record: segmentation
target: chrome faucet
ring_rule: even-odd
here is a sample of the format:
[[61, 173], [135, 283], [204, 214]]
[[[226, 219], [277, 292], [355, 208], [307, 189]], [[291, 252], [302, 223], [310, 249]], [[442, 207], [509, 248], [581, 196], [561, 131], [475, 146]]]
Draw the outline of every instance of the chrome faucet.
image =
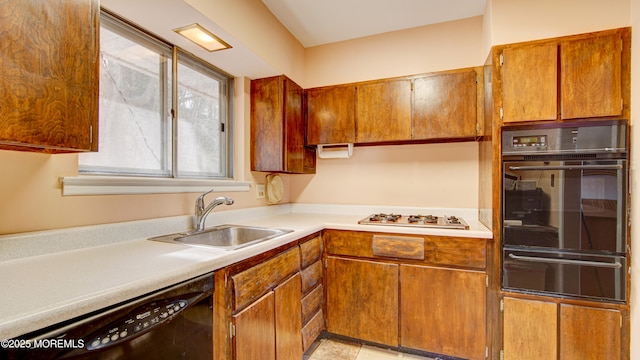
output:
[[205, 208], [204, 203], [204, 197], [213, 191], [212, 189], [202, 194], [197, 198], [195, 206], [195, 231], [203, 231], [207, 215], [216, 207], [222, 204], [231, 205], [235, 202], [233, 199], [226, 197], [218, 197], [214, 200]]

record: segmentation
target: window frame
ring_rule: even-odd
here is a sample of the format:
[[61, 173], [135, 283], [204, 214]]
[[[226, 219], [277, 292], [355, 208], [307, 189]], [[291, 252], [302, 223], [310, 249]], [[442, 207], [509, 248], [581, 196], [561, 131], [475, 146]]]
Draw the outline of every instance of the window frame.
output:
[[[170, 102], [163, 105], [171, 111], [170, 122], [167, 129], [171, 131], [170, 141], [164, 145], [171, 147], [169, 174], [152, 175], [124, 173], [118, 174], [105, 171], [83, 171], [78, 163], [78, 176], [60, 177], [62, 195], [97, 195], [120, 194], [142, 194], [188, 192], [202, 192], [214, 188], [216, 192], [221, 191], [249, 191], [252, 182], [234, 180], [234, 151], [235, 145], [233, 99], [235, 78], [231, 75], [185, 50], [163, 40], [145, 30], [140, 28], [106, 9], [101, 8], [101, 17], [106, 16], [124, 30], [142, 36], [153, 44], [159, 44], [167, 46], [172, 51], [172, 59], [169, 65], [172, 69], [171, 73], [170, 86], [165, 86], [165, 90], [172, 92]], [[220, 156], [222, 176], [178, 176], [177, 131], [179, 116], [177, 108], [178, 104], [178, 65], [180, 61], [184, 61], [191, 67], [196, 67], [199, 71], [220, 81], [220, 124], [224, 127], [221, 146], [226, 154]]]

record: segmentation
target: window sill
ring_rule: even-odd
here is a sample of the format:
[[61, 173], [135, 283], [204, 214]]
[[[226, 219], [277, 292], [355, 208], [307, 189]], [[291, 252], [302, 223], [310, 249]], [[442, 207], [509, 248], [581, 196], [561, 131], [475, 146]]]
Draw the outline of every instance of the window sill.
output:
[[78, 176], [76, 177], [64, 177], [60, 178], [63, 196], [89, 195], [117, 195], [140, 194], [156, 194], [173, 193], [204, 192], [213, 189], [217, 192], [238, 192], [249, 191], [251, 183], [242, 181], [226, 180], [192, 179], [156, 178], [128, 177], [102, 176]]

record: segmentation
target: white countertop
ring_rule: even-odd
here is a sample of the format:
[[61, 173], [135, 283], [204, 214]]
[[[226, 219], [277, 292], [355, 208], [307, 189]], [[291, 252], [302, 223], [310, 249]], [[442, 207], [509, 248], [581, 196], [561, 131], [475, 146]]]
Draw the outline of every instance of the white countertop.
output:
[[429, 209], [429, 213], [455, 215], [464, 218], [470, 226], [470, 230], [461, 230], [362, 225], [356, 222], [371, 213], [382, 212], [408, 213], [416, 208], [396, 208], [361, 206], [288, 204], [268, 207], [217, 212], [210, 215], [206, 226], [220, 225], [225, 223], [290, 229], [294, 231], [280, 237], [233, 251], [149, 241], [148, 237], [190, 229], [191, 216], [113, 224], [4, 236], [0, 236], [0, 286], [3, 294], [0, 309], [0, 340], [16, 337], [165, 287], [215, 270], [325, 229], [330, 229], [469, 237], [491, 239], [493, 234], [476, 220], [475, 209]]

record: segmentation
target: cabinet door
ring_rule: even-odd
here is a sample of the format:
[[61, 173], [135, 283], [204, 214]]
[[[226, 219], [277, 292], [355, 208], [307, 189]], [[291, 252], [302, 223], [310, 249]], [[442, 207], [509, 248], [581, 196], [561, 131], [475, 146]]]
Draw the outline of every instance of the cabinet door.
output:
[[400, 265], [401, 282], [400, 339], [401, 346], [452, 356], [469, 359], [485, 359], [486, 335], [486, 276], [484, 272], [446, 269], [420, 266]]
[[407, 80], [393, 80], [357, 85], [356, 116], [356, 142], [361, 143], [367, 143], [391, 141], [402, 141], [411, 139], [411, 82]]
[[557, 116], [557, 89], [558, 85], [557, 62], [558, 45], [554, 43], [549, 44], [520, 46], [505, 48], [503, 52], [502, 79], [502, 88], [503, 94], [502, 99], [503, 119], [505, 123], [522, 121], [555, 120]]
[[285, 148], [284, 155], [285, 168], [283, 170], [287, 172], [304, 173], [304, 158], [305, 154], [304, 141], [305, 128], [302, 108], [303, 94], [302, 88], [291, 80], [285, 77], [284, 82], [285, 95], [284, 98], [284, 124], [285, 138], [283, 139]]
[[301, 279], [300, 274], [296, 274], [288, 280], [274, 289], [275, 297], [275, 326], [276, 348], [276, 358], [279, 360], [300, 360], [303, 354], [302, 349], [302, 331], [301, 294]]
[[2, 2], [0, 20], [0, 122], [0, 149], [28, 149], [52, 152], [65, 151], [97, 151], [99, 58], [99, 4], [97, 0], [62, 0], [40, 1], [9, 0]]
[[584, 39], [561, 42], [561, 113], [562, 119], [613, 116], [622, 115], [622, 40], [619, 34], [593, 37]]
[[308, 166], [315, 166], [313, 159], [308, 157], [315, 153], [304, 146], [304, 121], [302, 111], [302, 88], [285, 76], [278, 76], [268, 78], [253, 80], [251, 86], [251, 171], [299, 173], [311, 172], [315, 170]]
[[521, 360], [530, 359], [543, 360], [547, 359], [551, 360], [557, 358], [557, 305], [553, 303], [504, 297], [503, 326], [503, 340], [504, 360]]
[[284, 102], [284, 83], [280, 77], [272, 77], [270, 78], [251, 80], [251, 171], [269, 171], [284, 170], [284, 140], [285, 136], [283, 126]]
[[334, 86], [310, 89], [306, 90], [306, 98], [307, 112], [306, 116], [307, 126], [307, 144], [312, 145], [342, 143], [355, 143], [355, 104], [356, 94], [355, 85], [347, 85], [345, 86]]
[[413, 135], [412, 139], [430, 139], [476, 137], [477, 101], [477, 74], [474, 69], [457, 72], [439, 74], [415, 79], [414, 86]]
[[328, 257], [326, 274], [327, 278], [327, 330], [332, 333], [392, 346], [398, 346], [398, 265], [377, 262]]
[[236, 360], [249, 360], [260, 359], [275, 360], [275, 356], [276, 352], [275, 347], [275, 333], [274, 320], [275, 316], [274, 311], [274, 292], [270, 292], [233, 317], [233, 321], [235, 326], [234, 347]]
[[621, 358], [621, 316], [619, 311], [561, 304], [560, 309], [560, 360], [573, 360], [604, 359], [613, 360]]

